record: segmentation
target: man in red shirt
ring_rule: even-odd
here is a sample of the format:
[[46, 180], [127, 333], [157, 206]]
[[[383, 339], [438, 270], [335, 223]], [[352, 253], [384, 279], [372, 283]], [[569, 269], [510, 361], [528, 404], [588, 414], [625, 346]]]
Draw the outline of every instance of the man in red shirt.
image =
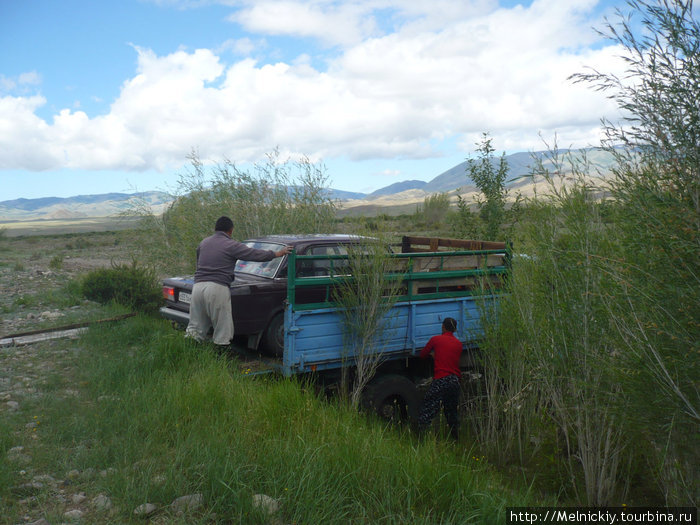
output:
[[434, 360], [434, 373], [433, 380], [424, 398], [421, 412], [418, 419], [419, 428], [421, 432], [425, 431], [439, 411], [442, 405], [450, 430], [450, 435], [457, 442], [459, 434], [459, 422], [458, 405], [461, 388], [459, 379], [462, 375], [458, 365], [463, 346], [461, 341], [454, 336], [458, 324], [455, 319], [448, 317], [442, 322], [442, 334], [431, 338], [420, 353], [420, 358], [428, 358], [433, 352]]

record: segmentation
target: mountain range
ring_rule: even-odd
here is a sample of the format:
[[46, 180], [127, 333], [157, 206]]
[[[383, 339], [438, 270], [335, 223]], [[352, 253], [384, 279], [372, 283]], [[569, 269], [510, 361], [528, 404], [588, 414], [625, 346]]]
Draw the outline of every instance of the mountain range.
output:
[[[111, 193], [95, 195], [82, 195], [65, 198], [51, 197], [32, 199], [14, 199], [0, 202], [0, 221], [14, 221], [91, 218], [116, 216], [123, 212], [134, 209], [138, 206], [148, 206], [154, 214], [164, 211], [173, 199], [172, 195], [159, 191], [132, 193]], [[368, 194], [331, 189], [331, 197], [339, 201], [342, 214], [360, 214], [386, 208], [393, 208], [399, 211], [413, 209], [430, 194], [442, 192], [466, 195], [475, 194], [477, 189], [468, 177], [469, 161], [465, 161], [442, 173], [427, 182], [419, 180], [408, 180], [394, 183]], [[561, 169], [571, 171], [570, 163], [566, 161], [560, 166], [556, 166], [548, 152], [526, 153], [522, 152], [505, 156], [509, 169], [508, 187], [526, 194], [530, 193], [531, 178], [527, 176], [535, 163], [540, 162], [552, 172]], [[591, 176], [606, 176], [614, 162], [612, 153], [598, 149], [570, 150], [575, 159], [585, 153], [591, 167]], [[496, 157], [491, 160], [495, 165], [501, 158]], [[562, 156], [569, 151], [561, 151]]]

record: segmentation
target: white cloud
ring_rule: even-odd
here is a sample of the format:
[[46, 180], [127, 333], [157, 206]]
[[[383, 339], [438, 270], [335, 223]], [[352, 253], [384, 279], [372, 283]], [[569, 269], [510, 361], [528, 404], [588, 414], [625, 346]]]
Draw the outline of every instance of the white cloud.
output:
[[42, 82], [41, 76], [35, 70], [30, 72], [21, 73], [18, 77], [18, 85], [38, 85]]
[[238, 23], [250, 32], [299, 37], [309, 37], [316, 38], [329, 45], [350, 45], [378, 32], [372, 13], [372, 9], [363, 2], [310, 2], [265, 0], [252, 2], [230, 16], [229, 20]]
[[10, 77], [0, 74], [0, 92], [4, 92], [9, 93], [19, 91], [25, 91], [29, 87], [41, 84], [42, 80], [41, 75], [35, 71], [31, 71], [29, 72], [24, 72], [14, 77]]
[[35, 115], [35, 111], [47, 102], [42, 96], [22, 97], [5, 96], [0, 98], [0, 138], [0, 169], [20, 167], [31, 170], [41, 170], [60, 165], [62, 160], [55, 155], [55, 151], [51, 146], [49, 139], [50, 127], [47, 123]]
[[243, 56], [250, 56], [256, 49], [265, 48], [266, 44], [264, 40], [255, 41], [247, 37], [236, 39], [228, 39], [215, 49], [215, 53], [220, 54], [229, 51], [236, 55]]
[[[178, 51], [161, 56], [148, 49], [135, 47], [138, 59], [136, 75], [126, 80], [107, 114], [89, 118], [83, 111], [60, 110], [50, 123], [36, 116], [36, 110], [46, 102], [42, 97], [0, 97], [0, 137], [0, 163], [0, 167], [31, 169], [81, 168], [146, 170], [179, 166], [191, 148], [198, 148], [203, 158], [220, 159], [225, 156], [240, 162], [256, 160], [276, 146], [318, 158], [423, 158], [438, 155], [430, 142], [456, 137], [468, 152], [484, 130], [490, 132], [498, 149], [540, 149], [539, 131], [547, 138], [559, 129], [561, 145], [585, 146], [595, 142], [600, 117], [614, 111], [614, 106], [600, 94], [566, 79], [587, 64], [609, 71], [619, 67], [614, 49], [584, 50], [591, 41], [590, 21], [584, 17], [595, 1], [536, 0], [530, 8], [496, 9], [491, 1], [438, 0], [438, 5], [418, 1], [370, 0], [351, 2], [254, 2], [237, 11], [234, 18], [263, 39], [275, 34], [320, 38], [330, 44], [341, 44], [346, 47], [320, 71], [309, 54], [300, 54], [296, 60], [269, 64], [246, 58], [227, 64], [212, 50]], [[392, 19], [404, 22], [397, 30], [381, 36], [375, 7], [401, 14]], [[217, 51], [232, 49], [248, 57], [257, 44], [247, 38], [230, 41]]]
[[0, 91], [9, 92], [13, 90], [16, 86], [16, 82], [14, 79], [7, 77], [3, 75], [0, 75]]

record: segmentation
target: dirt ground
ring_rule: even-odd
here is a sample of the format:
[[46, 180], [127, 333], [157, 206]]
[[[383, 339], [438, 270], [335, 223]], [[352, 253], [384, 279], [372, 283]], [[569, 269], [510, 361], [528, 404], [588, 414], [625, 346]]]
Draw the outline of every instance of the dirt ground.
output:
[[92, 269], [109, 266], [113, 263], [128, 263], [128, 234], [124, 232], [101, 232], [97, 233], [12, 237], [0, 237], [0, 338], [10, 334], [74, 322], [95, 310], [95, 304], [71, 296], [65, 289], [82, 274]]

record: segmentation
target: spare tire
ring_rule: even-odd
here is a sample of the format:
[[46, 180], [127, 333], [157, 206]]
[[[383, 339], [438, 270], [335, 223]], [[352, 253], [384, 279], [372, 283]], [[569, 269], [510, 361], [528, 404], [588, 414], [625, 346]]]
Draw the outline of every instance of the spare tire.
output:
[[413, 423], [417, 419], [421, 402], [421, 396], [416, 386], [411, 380], [404, 376], [396, 374], [387, 374], [375, 377], [365, 388], [363, 394], [363, 404], [364, 408], [373, 412], [386, 421], [395, 422], [406, 422]]

